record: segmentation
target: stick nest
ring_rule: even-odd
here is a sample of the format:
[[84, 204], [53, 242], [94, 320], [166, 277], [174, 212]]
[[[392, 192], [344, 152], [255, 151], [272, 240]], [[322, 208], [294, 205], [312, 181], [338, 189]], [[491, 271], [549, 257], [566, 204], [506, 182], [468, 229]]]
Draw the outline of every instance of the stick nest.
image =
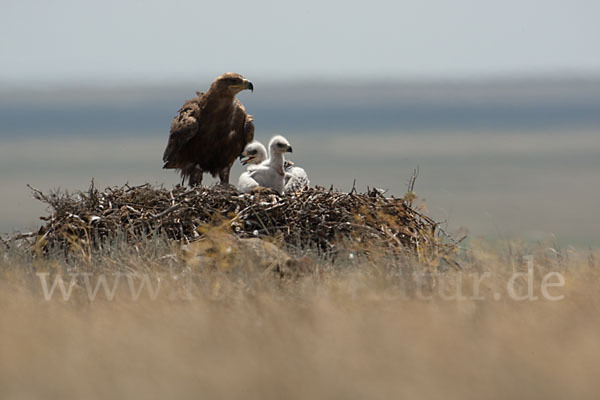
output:
[[50, 246], [68, 249], [75, 245], [92, 247], [101, 246], [116, 235], [124, 235], [127, 240], [133, 242], [155, 234], [161, 234], [178, 241], [189, 242], [199, 239], [209, 226], [223, 226], [239, 237], [271, 237], [295, 248], [315, 248], [321, 253], [333, 253], [346, 247], [365, 248], [375, 245], [395, 251], [430, 257], [447, 256], [456, 248], [450, 237], [445, 240], [438, 224], [412, 207], [410, 195], [400, 199], [383, 196], [377, 189], [359, 194], [354, 189], [349, 193], [319, 187], [302, 189], [295, 194], [280, 196], [270, 191], [258, 191], [251, 194], [242, 194], [232, 187], [219, 186], [190, 188], [179, 186], [169, 189], [149, 185], [113, 187], [100, 191], [92, 184], [88, 190], [71, 194], [59, 191], [45, 194], [31, 187], [35, 197], [49, 206], [50, 216], [40, 218], [46, 222], [35, 235], [37, 248], [46, 249]]

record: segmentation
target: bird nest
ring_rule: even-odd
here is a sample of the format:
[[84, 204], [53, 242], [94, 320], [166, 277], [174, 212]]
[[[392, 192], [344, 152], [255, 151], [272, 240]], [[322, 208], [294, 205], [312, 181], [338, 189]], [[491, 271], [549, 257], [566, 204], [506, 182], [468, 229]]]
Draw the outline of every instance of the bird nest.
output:
[[445, 257], [455, 249], [455, 243], [443, 234], [437, 223], [411, 206], [412, 195], [401, 199], [385, 196], [376, 189], [358, 194], [354, 189], [349, 193], [320, 187], [304, 189], [293, 194], [281, 196], [266, 190], [244, 195], [232, 187], [220, 186], [191, 188], [180, 186], [169, 189], [148, 184], [137, 186], [110, 187], [101, 192], [92, 184], [88, 190], [71, 194], [59, 190], [46, 194], [32, 188], [34, 197], [48, 205], [50, 215], [40, 218], [46, 222], [33, 237], [37, 248], [46, 250], [51, 247], [68, 250], [75, 246], [100, 247], [116, 236], [121, 235], [131, 242], [157, 234], [182, 242], [192, 242], [202, 237], [206, 230], [213, 226], [223, 227], [238, 237], [269, 237], [287, 247], [316, 249], [320, 253], [335, 253], [341, 249], [367, 249], [376, 245], [395, 252], [416, 254], [420, 257]]

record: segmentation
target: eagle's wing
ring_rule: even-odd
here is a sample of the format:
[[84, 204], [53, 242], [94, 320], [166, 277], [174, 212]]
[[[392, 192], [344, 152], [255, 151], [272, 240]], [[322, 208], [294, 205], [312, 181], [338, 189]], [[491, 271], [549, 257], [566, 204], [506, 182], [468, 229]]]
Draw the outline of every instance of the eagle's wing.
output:
[[244, 124], [244, 130], [246, 141], [246, 143], [251, 143], [254, 139], [254, 132], [255, 128], [253, 122], [253, 116], [249, 114], [246, 114]]
[[284, 181], [283, 176], [279, 174], [275, 168], [267, 164], [262, 164], [251, 170], [247, 171], [249, 175], [258, 185], [263, 187], [272, 189], [280, 193], [283, 193], [284, 185]]
[[259, 184], [254, 178], [253, 178], [251, 173], [249, 172], [244, 172], [239, 177], [237, 186], [238, 190], [244, 193], [248, 193], [252, 191], [252, 189], [260, 185]]
[[248, 144], [254, 140], [254, 131], [253, 116], [247, 113], [245, 106], [236, 98], [234, 101], [234, 108], [232, 118], [232, 126], [237, 130], [239, 126], [242, 130], [236, 132], [237, 137], [236, 141], [241, 141], [244, 145], [241, 150]]
[[168, 144], [163, 155], [163, 160], [165, 164], [162, 168], [177, 167], [177, 161], [176, 156], [182, 147], [198, 132], [200, 111], [201, 111], [203, 100], [202, 96], [197, 98], [186, 101], [172, 121]]
[[304, 169], [299, 167], [290, 167], [285, 174], [285, 186], [284, 190], [286, 194], [287, 193], [295, 192], [304, 187], [310, 185], [310, 182], [306, 173]]

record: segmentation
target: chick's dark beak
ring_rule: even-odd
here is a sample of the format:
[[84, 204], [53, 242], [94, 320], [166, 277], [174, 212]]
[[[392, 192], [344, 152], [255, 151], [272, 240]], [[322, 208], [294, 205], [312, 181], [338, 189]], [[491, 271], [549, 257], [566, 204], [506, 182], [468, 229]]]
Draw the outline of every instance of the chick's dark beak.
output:
[[287, 152], [288, 151], [290, 153], [294, 152], [293, 151], [291, 146], [288, 146]]

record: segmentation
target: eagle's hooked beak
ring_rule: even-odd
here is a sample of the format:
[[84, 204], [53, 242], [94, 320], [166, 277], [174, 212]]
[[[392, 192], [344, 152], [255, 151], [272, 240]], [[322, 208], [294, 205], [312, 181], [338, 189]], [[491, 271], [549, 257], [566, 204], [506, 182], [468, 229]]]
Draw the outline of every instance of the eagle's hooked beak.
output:
[[249, 80], [244, 80], [245, 89], [251, 90], [252, 93], [253, 91], [253, 86], [252, 82], [248, 81]]
[[288, 146], [287, 151], [288, 152], [292, 153], [293, 151], [291, 146], [292, 145]]
[[245, 165], [250, 162], [251, 159], [253, 159], [253, 157], [249, 156], [245, 151], [240, 154], [239, 158], [242, 165]]

